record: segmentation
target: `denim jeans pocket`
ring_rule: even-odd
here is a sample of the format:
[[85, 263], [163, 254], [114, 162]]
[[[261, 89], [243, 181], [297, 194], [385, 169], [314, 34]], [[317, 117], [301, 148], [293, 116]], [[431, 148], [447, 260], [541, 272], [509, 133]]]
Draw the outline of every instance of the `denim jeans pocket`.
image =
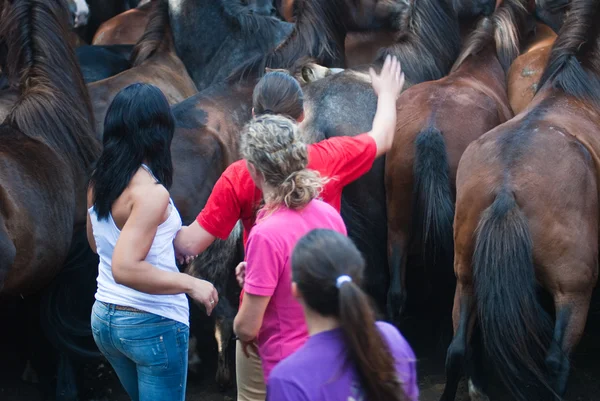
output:
[[120, 338], [120, 341], [123, 353], [134, 362], [138, 365], [147, 367], [161, 371], [167, 369], [169, 360], [167, 351], [163, 335], [145, 339], [130, 339]]

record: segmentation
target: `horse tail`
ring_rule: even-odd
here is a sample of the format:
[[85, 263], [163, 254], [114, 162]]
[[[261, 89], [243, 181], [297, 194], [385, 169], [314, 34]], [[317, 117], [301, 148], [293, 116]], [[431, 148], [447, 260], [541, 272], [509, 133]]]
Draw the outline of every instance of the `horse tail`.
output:
[[[427, 268], [439, 264], [446, 267], [446, 262], [452, 260], [453, 250], [453, 233], [454, 203], [450, 180], [449, 166], [445, 142], [441, 132], [437, 128], [427, 127], [418, 134], [415, 140], [415, 158], [413, 168], [414, 183], [413, 200], [414, 223], [413, 230], [413, 236], [423, 247], [423, 255]], [[447, 270], [453, 275], [451, 269]]]
[[483, 213], [477, 229], [475, 249], [473, 257], [475, 295], [477, 302], [479, 324], [481, 329], [483, 345], [487, 356], [507, 388], [517, 400], [522, 401], [534, 399], [550, 399], [540, 395], [551, 390], [543, 365], [547, 349], [552, 333], [552, 324], [549, 316], [542, 307], [537, 298], [537, 287], [532, 254], [532, 240], [526, 218], [519, 208], [512, 193], [503, 188], [492, 204]]
[[100, 144], [94, 140], [93, 121], [93, 113], [88, 93], [72, 47], [67, 41], [68, 31], [66, 6], [63, 0], [16, 0], [5, 5], [3, 21], [0, 27], [0, 40], [6, 44], [6, 74], [10, 82], [18, 85], [21, 95], [5, 121], [29, 137], [46, 140], [53, 148], [62, 149], [61, 154], [68, 160], [88, 169], [95, 160], [100, 150]]

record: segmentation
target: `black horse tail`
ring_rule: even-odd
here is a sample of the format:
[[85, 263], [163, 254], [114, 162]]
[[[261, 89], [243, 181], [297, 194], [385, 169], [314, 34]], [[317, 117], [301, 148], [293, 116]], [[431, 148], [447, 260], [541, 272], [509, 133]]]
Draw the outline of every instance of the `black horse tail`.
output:
[[475, 251], [473, 257], [475, 294], [484, 349], [487, 357], [496, 370], [503, 383], [518, 401], [553, 399], [549, 396], [551, 389], [544, 366], [544, 361], [552, 333], [552, 324], [550, 318], [538, 301], [537, 286], [532, 253], [532, 240], [526, 218], [518, 207], [513, 194], [504, 189], [496, 197], [493, 203], [483, 213], [477, 230]]
[[413, 239], [423, 246], [422, 253], [427, 268], [439, 265], [443, 268], [448, 268], [446, 272], [453, 276], [452, 264], [453, 246], [453, 235], [454, 201], [450, 180], [449, 166], [445, 142], [441, 132], [437, 128], [427, 127], [418, 134], [415, 140], [415, 157], [413, 171], [414, 179], [413, 202]]

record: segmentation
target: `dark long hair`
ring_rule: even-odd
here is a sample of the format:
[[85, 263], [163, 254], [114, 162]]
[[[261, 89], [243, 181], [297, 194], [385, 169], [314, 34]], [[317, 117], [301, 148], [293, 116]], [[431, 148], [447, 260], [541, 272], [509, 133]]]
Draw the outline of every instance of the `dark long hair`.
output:
[[[351, 240], [339, 233], [329, 230], [318, 229], [312, 231], [299, 240], [295, 248], [292, 257], [292, 277], [308, 307], [324, 316], [333, 316], [338, 318], [344, 334], [349, 360], [355, 367], [367, 399], [372, 400], [401, 401], [407, 400], [395, 367], [395, 362], [388, 345], [384, 340], [375, 323], [375, 316], [368, 297], [360, 287], [363, 277], [365, 262], [361, 254]], [[342, 283], [338, 288], [336, 281], [341, 275], [348, 275], [353, 280]]]
[[263, 76], [255, 87], [253, 93], [253, 106], [255, 115], [258, 116], [264, 114], [281, 114], [296, 120], [303, 114], [303, 93], [298, 81], [288, 74], [278, 71], [270, 72]]
[[174, 131], [174, 118], [167, 100], [163, 93], [154, 85], [137, 83], [124, 88], [117, 94], [109, 107], [105, 118], [103, 142], [104, 148], [92, 174], [90, 181], [94, 194], [94, 208], [100, 219], [108, 218], [112, 205], [128, 185], [133, 176], [145, 161], [160, 183], [169, 189], [172, 183], [173, 168], [170, 149]]

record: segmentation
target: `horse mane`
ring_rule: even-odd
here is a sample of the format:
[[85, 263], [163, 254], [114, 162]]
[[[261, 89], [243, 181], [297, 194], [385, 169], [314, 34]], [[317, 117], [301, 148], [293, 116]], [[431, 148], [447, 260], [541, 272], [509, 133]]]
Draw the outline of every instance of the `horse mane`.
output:
[[240, 0], [210, 0], [213, 1], [218, 1], [222, 10], [224, 17], [240, 29], [242, 34], [248, 41], [253, 41], [252, 46], [257, 47], [265, 52], [272, 50], [272, 46], [268, 44], [272, 41], [273, 34], [279, 27], [280, 20], [276, 18], [248, 12], [247, 8], [241, 4]]
[[551, 51], [550, 57], [539, 84], [538, 92], [547, 84], [568, 94], [575, 97], [588, 100], [600, 107], [600, 23], [600, 2], [596, 0], [579, 0], [571, 2], [570, 10]]
[[60, 153], [73, 167], [78, 164], [87, 171], [95, 160], [100, 150], [99, 142], [95, 138], [93, 127], [94, 118], [87, 90], [73, 50], [67, 39], [68, 35], [66, 6], [63, 0], [15, 0], [5, 5], [3, 22], [0, 26], [0, 42], [5, 41], [7, 49], [5, 73], [11, 82], [18, 82], [19, 98], [6, 118], [5, 122], [25, 135], [36, 140], [41, 140], [55, 149], [61, 149]]
[[130, 58], [132, 67], [138, 66], [156, 53], [159, 49], [164, 40], [168, 40], [167, 36], [170, 34], [170, 24], [169, 17], [168, 2], [164, 0], [154, 0], [151, 5], [148, 22], [144, 33], [134, 47]]
[[411, 7], [409, 11], [399, 22], [401, 28], [401, 33], [394, 44], [379, 51], [376, 63], [382, 65], [387, 55], [394, 55], [400, 60], [407, 79], [412, 83], [416, 83], [440, 79], [446, 76], [460, 52], [461, 42], [460, 29], [457, 16], [452, 5], [449, 0], [411, 0]]
[[266, 68], [290, 68], [300, 59], [306, 56], [310, 57], [318, 61], [318, 63], [328, 65], [344, 57], [339, 53], [339, 49], [335, 49], [331, 44], [336, 41], [335, 27], [341, 27], [339, 16], [335, 14], [336, 2], [332, 0], [295, 0], [294, 5], [294, 14], [296, 21], [292, 32], [283, 42], [266, 54], [255, 56], [242, 65], [230, 75], [229, 81], [235, 81], [254, 76], [261, 77], [264, 73]]
[[527, 24], [527, 7], [526, 0], [504, 0], [492, 15], [483, 17], [479, 19], [475, 31], [469, 35], [461, 52], [451, 71], [454, 72], [462, 65], [469, 56], [478, 54], [492, 43], [495, 43], [496, 52], [500, 63], [505, 71], [507, 72], [511, 64], [520, 54], [521, 43], [524, 37]]

